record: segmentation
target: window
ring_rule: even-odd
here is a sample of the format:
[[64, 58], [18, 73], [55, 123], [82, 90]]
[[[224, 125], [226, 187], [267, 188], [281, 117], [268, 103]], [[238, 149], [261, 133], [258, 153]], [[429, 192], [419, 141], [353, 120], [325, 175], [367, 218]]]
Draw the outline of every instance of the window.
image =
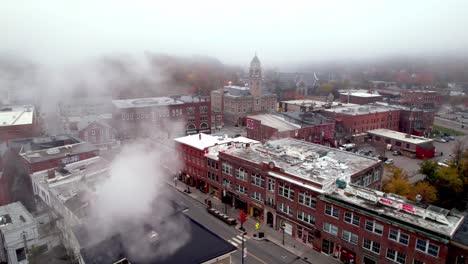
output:
[[226, 179], [223, 179], [223, 181], [222, 185], [229, 189], [232, 189], [233, 184], [232, 183], [232, 182]]
[[267, 200], [267, 205], [272, 206], [274, 206], [274, 198], [272, 197], [268, 197]]
[[290, 186], [286, 186], [286, 185], [282, 183], [280, 184], [279, 185], [279, 195], [288, 199], [293, 200], [294, 200], [294, 191]]
[[360, 224], [360, 217], [349, 212], [345, 212], [344, 215], [344, 221], [347, 223], [355, 225], [355, 226], [359, 226]]
[[260, 192], [253, 191], [251, 194], [251, 198], [261, 202], [263, 202], [262, 196]]
[[264, 188], [265, 186], [265, 182], [264, 177], [261, 176], [257, 174], [253, 174], [252, 172], [251, 177], [251, 183], [256, 186]]
[[396, 263], [405, 264], [406, 260], [406, 255], [404, 254], [389, 248], [388, 247], [386, 254], [386, 258]]
[[357, 245], [358, 241], [358, 235], [353, 233], [346, 230], [343, 230], [342, 233], [342, 239], [351, 243]]
[[24, 247], [22, 248], [16, 249], [16, 257], [18, 262], [25, 260], [26, 260], [26, 252]]
[[222, 172], [224, 173], [232, 176], [232, 165], [229, 164], [225, 162], [223, 162], [222, 165]]
[[275, 180], [273, 179], [268, 179], [268, 191], [273, 192], [275, 191]]
[[215, 174], [210, 172], [207, 172], [207, 178], [211, 180], [216, 181], [217, 181], [218, 183], [219, 179], [218, 175]]
[[200, 119], [201, 122], [207, 122], [208, 120], [208, 116], [201, 116]]
[[438, 257], [439, 250], [439, 246], [432, 244], [427, 240], [416, 239], [416, 249], [429, 255], [436, 257]]
[[376, 182], [380, 180], [380, 171], [376, 171], [374, 172], [373, 181]]
[[187, 107], [187, 114], [189, 115], [193, 115], [195, 111], [194, 107]]
[[338, 232], [338, 227], [329, 223], [326, 223], [326, 221], [323, 225], [323, 230], [328, 233], [333, 234], [331, 235], [337, 236]]
[[400, 147], [401, 145], [401, 141], [396, 141], [395, 144], [396, 146]]
[[400, 243], [406, 245], [408, 245], [409, 240], [409, 236], [406, 234], [401, 232], [400, 230], [390, 229], [389, 234], [389, 239]]
[[236, 170], [236, 178], [243, 181], [247, 181], [248, 174], [247, 173], [244, 169], [240, 168], [239, 168], [237, 169]]
[[298, 202], [301, 204], [311, 208], [315, 208], [316, 206], [316, 199], [311, 196], [310, 194], [303, 192], [299, 192], [298, 198]]
[[206, 114], [208, 111], [208, 106], [200, 106], [200, 113], [202, 114]]
[[300, 211], [298, 211], [297, 217], [298, 219], [311, 225], [315, 225], [315, 217], [308, 214], [304, 212]]
[[187, 130], [191, 131], [189, 130], [195, 130], [196, 128], [194, 124], [190, 124], [189, 126], [188, 124]]
[[278, 209], [279, 211], [289, 215], [293, 215], [293, 211], [291, 207], [290, 206], [280, 202], [279, 204], [278, 202]]
[[378, 225], [375, 221], [371, 221], [367, 220], [366, 221], [365, 229], [371, 232], [375, 233], [379, 235], [382, 235], [383, 231], [383, 225], [379, 224]]
[[380, 136], [375, 136], [375, 141], [380, 141], [381, 137], [380, 139]]
[[191, 123], [195, 122], [195, 117], [188, 117], [188, 122]]
[[368, 250], [377, 254], [380, 254], [380, 244], [376, 242], [366, 239], [364, 239], [363, 242], [363, 248]]
[[247, 188], [241, 185], [236, 185], [236, 191], [242, 194], [247, 195]]
[[339, 218], [339, 209], [336, 208], [332, 206], [328, 205], [326, 205], [325, 208], [325, 214], [336, 218]]
[[[426, 264], [422, 261], [414, 259], [413, 262], [413, 264]], [[462, 263], [464, 264], [464, 262]]]
[[363, 186], [367, 186], [371, 184], [372, 182], [372, 175], [365, 175], [363, 179]]

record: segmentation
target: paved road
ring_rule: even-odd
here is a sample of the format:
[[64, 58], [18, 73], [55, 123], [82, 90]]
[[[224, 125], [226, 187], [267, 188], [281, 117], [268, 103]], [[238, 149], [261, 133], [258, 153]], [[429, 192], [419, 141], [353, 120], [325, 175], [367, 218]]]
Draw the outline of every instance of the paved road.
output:
[[461, 127], [461, 123], [459, 122], [446, 119], [438, 117], [435, 117], [434, 121], [434, 125], [445, 127], [468, 134], [468, 124], [464, 124], [465, 127], [463, 128]]
[[[226, 240], [237, 246], [239, 250], [234, 253], [232, 263], [239, 264], [241, 263], [241, 244], [240, 232], [233, 227], [227, 225], [223, 222], [208, 214], [204, 205], [180, 192], [170, 187], [169, 191], [171, 195], [175, 200], [184, 204], [190, 209], [184, 213], [186, 214]], [[264, 241], [258, 241], [251, 239], [247, 239], [245, 242], [245, 246], [247, 247], [248, 255], [245, 261], [246, 264], [251, 263], [282, 263], [297, 264], [316, 263], [318, 262], [310, 261], [306, 262], [282, 248], [270, 242]]]

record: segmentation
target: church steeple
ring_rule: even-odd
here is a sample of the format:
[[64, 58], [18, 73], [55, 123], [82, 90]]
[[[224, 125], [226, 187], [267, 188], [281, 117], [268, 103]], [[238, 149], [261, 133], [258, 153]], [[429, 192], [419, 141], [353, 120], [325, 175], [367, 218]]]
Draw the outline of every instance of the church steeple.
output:
[[255, 55], [252, 60], [250, 64], [249, 79], [249, 87], [251, 95], [255, 98], [257, 98], [261, 97], [262, 77], [262, 75], [261, 64], [255, 52]]

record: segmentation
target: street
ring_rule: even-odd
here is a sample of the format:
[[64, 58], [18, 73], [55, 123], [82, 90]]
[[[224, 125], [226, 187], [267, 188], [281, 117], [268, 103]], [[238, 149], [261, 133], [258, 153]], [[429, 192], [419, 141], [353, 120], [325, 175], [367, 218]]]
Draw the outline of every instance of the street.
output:
[[[233, 227], [226, 224], [218, 219], [207, 213], [205, 205], [182, 193], [170, 187], [170, 193], [174, 200], [183, 204], [190, 208], [184, 213], [186, 214], [206, 227], [210, 230], [237, 247], [238, 249], [233, 255], [232, 263], [237, 264], [241, 263], [241, 233]], [[282, 248], [268, 241], [258, 241], [251, 239], [245, 239], [244, 245], [247, 249], [248, 253], [245, 263], [288, 263], [293, 264], [304, 263], [319, 263], [312, 261], [305, 261]]]

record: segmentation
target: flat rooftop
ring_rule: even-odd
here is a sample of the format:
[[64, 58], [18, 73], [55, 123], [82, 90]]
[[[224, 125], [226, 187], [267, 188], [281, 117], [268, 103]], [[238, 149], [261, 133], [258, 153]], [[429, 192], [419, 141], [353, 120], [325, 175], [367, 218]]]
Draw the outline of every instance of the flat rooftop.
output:
[[330, 112], [349, 115], [362, 115], [376, 113], [395, 111], [399, 111], [397, 109], [385, 106], [373, 105], [353, 105], [355, 106], [340, 107], [328, 109], [324, 109], [324, 111], [329, 112]]
[[254, 140], [244, 137], [237, 137], [233, 138], [226, 136], [228, 135], [222, 136], [215, 136], [202, 133], [190, 135], [174, 139], [176, 142], [201, 150], [217, 145], [239, 142], [240, 143], [258, 143], [258, 141]]
[[[353, 175], [381, 163], [378, 159], [365, 156], [361, 156], [357, 154], [299, 140], [288, 138], [270, 141], [263, 145], [254, 145], [248, 148], [233, 148], [224, 152], [228, 155], [230, 155], [258, 164], [268, 164], [272, 161], [275, 166], [284, 170], [284, 173], [300, 178], [307, 181], [319, 184], [323, 186], [322, 190], [313, 190], [321, 192], [327, 189], [334, 186], [336, 179], [341, 178], [349, 180]], [[274, 177], [284, 177], [287, 181], [291, 180], [285, 175], [275, 173]], [[313, 189], [310, 185], [305, 187]], [[300, 186], [304, 186], [302, 182]]]
[[61, 135], [49, 136], [45, 137], [41, 137], [23, 138], [10, 140], [9, 145], [16, 149], [21, 149], [23, 152], [41, 150], [51, 148], [58, 147], [66, 145], [79, 143], [83, 141], [78, 138], [68, 135], [63, 134]]
[[74, 159], [73, 156], [80, 154], [94, 151], [98, 150], [96, 146], [86, 142], [77, 143], [56, 147], [33, 151], [20, 152], [20, 155], [24, 158], [30, 163], [40, 162], [44, 161], [49, 160], [60, 158], [70, 157], [70, 159]]
[[370, 130], [366, 132], [373, 135], [375, 135], [390, 138], [404, 142], [415, 144], [428, 143], [433, 142], [433, 139], [426, 138], [412, 135], [392, 130], [388, 129], [373, 129], [375, 130]]
[[34, 223], [34, 219], [30, 212], [25, 208], [21, 202], [16, 202], [14, 203], [8, 204], [0, 207], [0, 230], [3, 232], [8, 232], [13, 230], [20, 229], [25, 225], [28, 225]]
[[345, 92], [342, 92], [341, 95], [348, 95], [356, 97], [363, 97], [367, 98], [374, 97], [381, 97], [381, 95], [380, 94], [364, 92], [353, 92], [349, 93]]
[[[302, 106], [308, 107], [312, 106], [321, 107], [325, 107], [328, 103], [324, 101], [313, 100], [309, 99], [305, 99], [301, 100], [294, 100], [280, 101], [285, 104], [286, 104]], [[356, 104], [351, 104], [336, 102], [331, 102], [331, 107], [346, 106], [356, 106]]]
[[34, 111], [34, 105], [24, 105], [22, 106], [5, 106], [0, 108], [0, 127], [3, 126], [27, 125], [33, 123]]
[[184, 101], [173, 98], [167, 97], [154, 97], [152, 98], [144, 98], [130, 99], [116, 100], [112, 100], [112, 102], [115, 107], [124, 109], [127, 108], [138, 108], [149, 107], [160, 106], [179, 105], [184, 104]]
[[375, 215], [377, 219], [381, 218], [383, 220], [390, 221], [395, 225], [403, 225], [411, 228], [417, 232], [421, 232], [434, 236], [438, 236], [442, 235], [446, 239], [451, 238], [463, 221], [464, 217], [446, 209], [430, 205], [416, 203], [396, 195], [386, 193], [358, 186], [347, 184], [346, 189], [335, 189], [335, 191], [324, 195], [325, 199], [330, 198], [335, 201], [343, 202], [345, 204], [356, 206], [363, 210], [371, 213]]
[[285, 118], [277, 115], [269, 114], [261, 114], [257, 115], [249, 116], [247, 118], [255, 120], [260, 121], [262, 125], [263, 125], [277, 129], [280, 132], [295, 130], [301, 128], [301, 125], [296, 124], [292, 122], [287, 121]]

